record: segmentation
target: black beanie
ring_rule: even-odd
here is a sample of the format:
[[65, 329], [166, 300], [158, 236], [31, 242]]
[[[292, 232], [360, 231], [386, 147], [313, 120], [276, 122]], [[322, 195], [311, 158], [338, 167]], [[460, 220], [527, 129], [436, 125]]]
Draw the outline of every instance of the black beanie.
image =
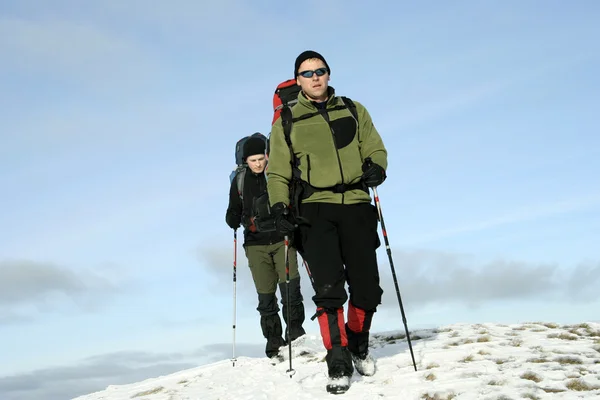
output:
[[312, 58], [320, 59], [324, 63], [327, 70], [328, 74], [332, 74], [331, 73], [330, 69], [324, 57], [320, 54], [316, 52], [311, 50], [308, 50], [303, 52], [296, 58], [295, 65], [294, 76], [295, 78], [298, 74], [298, 70], [301, 64], [305, 61], [309, 59], [314, 59]]
[[258, 137], [251, 137], [244, 142], [243, 149], [243, 159], [244, 161], [249, 157], [254, 155], [263, 154], [265, 153], [266, 145], [265, 140]]

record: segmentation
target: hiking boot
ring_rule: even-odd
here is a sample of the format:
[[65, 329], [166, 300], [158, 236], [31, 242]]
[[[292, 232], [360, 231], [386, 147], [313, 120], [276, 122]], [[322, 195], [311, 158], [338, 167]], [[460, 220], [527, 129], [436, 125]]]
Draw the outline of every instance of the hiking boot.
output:
[[265, 315], [261, 316], [261, 326], [263, 334], [266, 340], [265, 353], [270, 358], [279, 354], [280, 347], [285, 346], [286, 343], [282, 336], [282, 328], [279, 315], [276, 313], [271, 315]]
[[279, 356], [280, 349], [281, 347], [286, 345], [286, 343], [282, 337], [273, 336], [273, 337], [268, 338], [267, 341], [265, 348], [265, 353], [268, 358], [275, 358]]
[[340, 394], [344, 393], [349, 389], [350, 385], [350, 377], [345, 375], [339, 375], [335, 376], [330, 376], [327, 383], [326, 388], [327, 392], [333, 394]]
[[306, 334], [306, 333], [302, 326], [296, 326], [292, 325], [291, 328], [291, 332], [288, 338], [288, 332], [286, 328], [285, 337], [286, 342], [289, 341], [294, 341], [298, 338]]
[[374, 358], [367, 352], [365, 353], [357, 354], [351, 353], [352, 360], [355, 368], [358, 373], [364, 376], [373, 376], [376, 371], [376, 363]]

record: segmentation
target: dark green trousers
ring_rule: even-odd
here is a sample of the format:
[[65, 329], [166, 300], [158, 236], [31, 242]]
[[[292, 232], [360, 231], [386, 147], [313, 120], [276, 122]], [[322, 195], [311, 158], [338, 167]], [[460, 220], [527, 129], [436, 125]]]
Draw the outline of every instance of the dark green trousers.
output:
[[[267, 341], [265, 351], [268, 357], [272, 357], [278, 354], [280, 348], [288, 340], [294, 340], [306, 333], [302, 326], [305, 318], [303, 299], [300, 288], [300, 278], [298, 267], [297, 254], [295, 248], [289, 247], [288, 251], [289, 263], [289, 275], [290, 305], [287, 304], [287, 293], [285, 253], [285, 246], [283, 241], [278, 243], [269, 245], [252, 245], [244, 247], [258, 296], [258, 310], [261, 316], [261, 326], [263, 334]], [[280, 292], [284, 319], [287, 325], [289, 311], [289, 325], [285, 331], [285, 341], [282, 337], [283, 333], [276, 294], [278, 285]]]
[[[276, 292], [278, 283], [286, 283], [285, 249], [284, 242], [282, 241], [278, 243], [267, 245], [255, 245], [245, 246], [245, 251], [256, 289], [258, 294], [270, 294]], [[296, 249], [290, 246], [288, 250], [289, 264], [289, 275], [290, 280], [299, 277]]]

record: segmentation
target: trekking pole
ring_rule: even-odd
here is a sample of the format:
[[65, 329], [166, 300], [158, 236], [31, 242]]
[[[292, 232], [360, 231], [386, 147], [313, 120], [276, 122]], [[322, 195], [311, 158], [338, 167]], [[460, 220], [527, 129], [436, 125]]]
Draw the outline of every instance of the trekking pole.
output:
[[285, 235], [284, 242], [286, 276], [286, 288], [287, 306], [287, 320], [286, 325], [289, 353], [289, 368], [286, 372], [290, 374], [290, 379], [295, 372], [292, 367], [292, 356], [291, 333], [290, 328], [291, 318], [291, 314], [290, 293], [289, 284], [290, 280], [289, 275], [289, 254], [288, 256], [289, 244], [288, 237], [289, 236]]
[[233, 326], [232, 324], [233, 330], [232, 355], [232, 361], [234, 367], [236, 360], [235, 356], [235, 350], [236, 328], [236, 275], [237, 253], [237, 228], [234, 232], [234, 244], [233, 267]]
[[303, 258], [303, 265], [304, 265], [310, 280], [314, 288], [314, 280], [310, 271], [307, 261]]
[[[382, 228], [386, 249], [388, 256], [392, 273], [393, 279], [400, 308], [404, 325], [408, 343], [415, 371], [417, 371], [417, 368], [410, 338], [405, 313], [402, 302], [392, 257], [391, 250], [384, 221], [379, 198], [376, 187], [372, 187], [373, 191], [376, 205], [378, 213]], [[367, 162], [370, 162], [371, 160], [367, 158]]]

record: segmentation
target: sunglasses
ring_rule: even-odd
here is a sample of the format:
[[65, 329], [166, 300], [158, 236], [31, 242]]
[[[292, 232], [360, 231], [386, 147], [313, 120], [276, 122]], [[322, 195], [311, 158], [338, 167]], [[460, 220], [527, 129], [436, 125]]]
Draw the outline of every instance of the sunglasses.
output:
[[306, 78], [310, 78], [315, 74], [318, 76], [323, 76], [326, 72], [327, 74], [327, 68], [323, 67], [315, 70], [309, 70], [303, 71], [298, 73], [298, 75]]

